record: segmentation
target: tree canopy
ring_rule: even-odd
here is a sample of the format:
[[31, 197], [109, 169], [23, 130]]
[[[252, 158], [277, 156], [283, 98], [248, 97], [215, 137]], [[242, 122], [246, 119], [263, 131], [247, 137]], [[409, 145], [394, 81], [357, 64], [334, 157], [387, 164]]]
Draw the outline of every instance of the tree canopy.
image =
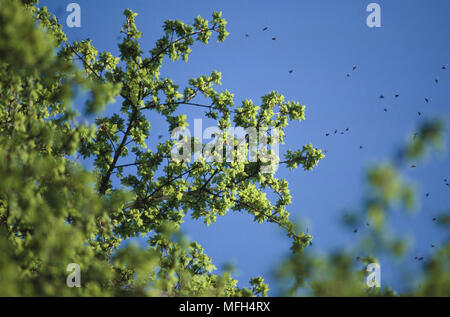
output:
[[[216, 121], [218, 129], [225, 135], [230, 127], [268, 131], [279, 129], [277, 136], [267, 138], [282, 144], [288, 122], [305, 120], [306, 107], [274, 91], [262, 96], [260, 101], [245, 100], [235, 104], [234, 95], [226, 90], [218, 92], [222, 73], [215, 71], [180, 84], [160, 75], [160, 69], [166, 59], [187, 61], [195, 42], [206, 44], [213, 39], [222, 42], [227, 38], [226, 22], [220, 12], [213, 12], [210, 20], [197, 16], [192, 24], [170, 19], [164, 23], [161, 37], [150, 51], [144, 52], [140, 45], [142, 34], [135, 23], [136, 14], [127, 8], [124, 13], [118, 57], [108, 52], [98, 52], [90, 40], [69, 42], [57, 20], [46, 8], [37, 6], [35, 1], [1, 0], [0, 5], [0, 225], [0, 294], [4, 296], [114, 296], [137, 295], [164, 296], [267, 296], [269, 287], [259, 275], [250, 280], [251, 288], [240, 288], [229, 272], [217, 275], [211, 259], [197, 242], [188, 240], [179, 232], [184, 216], [202, 219], [207, 226], [230, 211], [246, 211], [259, 223], [268, 222], [280, 227], [291, 241], [291, 255], [280, 270], [280, 279], [287, 278], [292, 287], [285, 293], [292, 295], [308, 280], [316, 295], [392, 294], [389, 289], [378, 293], [368, 289], [358, 277], [362, 273], [349, 265], [349, 255], [342, 253], [325, 260], [314, 258], [304, 251], [312, 242], [312, 235], [299, 231], [289, 217], [291, 199], [287, 179], [277, 178], [273, 172], [278, 164], [282, 168], [312, 170], [326, 155], [310, 144], [288, 151], [283, 159], [231, 160], [173, 159], [172, 151], [182, 139], [159, 140], [156, 151], [150, 150], [148, 144], [151, 133], [150, 113], [157, 113], [166, 119], [170, 133], [187, 126], [187, 115], [176, 114], [182, 106], [205, 108], [205, 116]], [[385, 210], [392, 202], [411, 203], [412, 191], [397, 176], [395, 164], [372, 168], [368, 175], [372, 188], [362, 211], [377, 223], [370, 241], [382, 241], [378, 245], [394, 251], [402, 245], [383, 235]], [[449, 294], [448, 260], [450, 252], [447, 244], [431, 264], [425, 294]], [[441, 126], [435, 122], [423, 127], [420, 139], [405, 150], [404, 157], [421, 154], [429, 143], [438, 140]], [[69, 288], [66, 284], [66, 266], [75, 262], [81, 267], [82, 287]], [[134, 245], [120, 246], [127, 238], [148, 236], [148, 248], [140, 248]], [[79, 88], [90, 94], [83, 106], [74, 107], [73, 100]], [[230, 144], [236, 159], [241, 142], [249, 149], [251, 140], [245, 137]], [[120, 112], [108, 116], [102, 111], [113, 102], [121, 102]], [[221, 146], [211, 148], [211, 155], [222, 155], [227, 149]], [[192, 148], [205, 148], [193, 137], [187, 141]], [[93, 162], [93, 171], [82, 167], [83, 159]], [[331, 265], [334, 269], [325, 275], [317, 272]], [[198, 97], [209, 102], [200, 104]], [[91, 123], [86, 117], [96, 118]]]
[[[0, 212], [2, 236], [2, 271], [3, 285], [16, 285], [2, 289], [2, 294], [53, 295], [118, 295], [122, 294], [195, 295], [266, 295], [267, 287], [259, 276], [251, 280], [252, 289], [240, 289], [228, 273], [220, 276], [212, 274], [214, 266], [200, 245], [174, 236], [187, 213], [210, 224], [230, 210], [242, 210], [252, 214], [257, 222], [271, 222], [283, 228], [292, 240], [292, 248], [297, 251], [308, 245], [312, 236], [296, 232], [286, 207], [291, 202], [287, 182], [261, 170], [264, 163], [260, 160], [253, 162], [208, 162], [204, 158], [192, 162], [171, 160], [171, 149], [176, 141], [171, 139], [160, 142], [155, 153], [148, 149], [146, 142], [150, 132], [150, 123], [145, 112], [157, 112], [166, 118], [171, 131], [186, 125], [186, 115], [173, 115], [180, 105], [192, 103], [198, 94], [210, 100], [206, 115], [216, 120], [219, 128], [224, 131], [231, 126], [284, 129], [290, 119], [300, 121], [304, 118], [305, 107], [296, 102], [285, 101], [282, 95], [273, 91], [262, 97], [259, 106], [247, 99], [239, 107], [235, 106], [232, 94], [227, 91], [218, 93], [213, 86], [220, 84], [221, 74], [217, 72], [191, 79], [183, 92], [170, 78], [161, 78], [159, 71], [166, 56], [173, 60], [187, 60], [195, 41], [206, 44], [214, 35], [220, 43], [227, 37], [226, 23], [220, 12], [213, 12], [211, 21], [198, 16], [191, 25], [175, 20], [165, 22], [162, 36], [150, 52], [143, 52], [138, 42], [142, 35], [135, 23], [136, 13], [125, 9], [119, 58], [108, 52], [98, 52], [88, 40], [69, 43], [56, 19], [46, 9], [16, 1], [1, 1], [1, 148], [0, 152], [1, 168]], [[284, 163], [293, 169], [300, 165], [306, 170], [312, 169], [324, 155], [309, 144], [299, 150], [290, 152]], [[78, 86], [90, 92], [84, 108], [84, 115], [96, 114], [95, 124], [86, 123], [70, 103]], [[73, 290], [65, 285], [66, 265], [73, 262], [79, 264], [83, 273], [84, 287]], [[122, 241], [143, 234], [149, 234], [148, 249], [143, 250], [133, 246], [118, 249]], [[110, 116], [101, 115], [101, 110], [116, 98], [122, 101], [121, 111]], [[95, 168], [94, 173], [83, 169], [77, 159], [92, 158]], [[279, 198], [274, 204], [266, 198], [265, 190], [275, 191]]]

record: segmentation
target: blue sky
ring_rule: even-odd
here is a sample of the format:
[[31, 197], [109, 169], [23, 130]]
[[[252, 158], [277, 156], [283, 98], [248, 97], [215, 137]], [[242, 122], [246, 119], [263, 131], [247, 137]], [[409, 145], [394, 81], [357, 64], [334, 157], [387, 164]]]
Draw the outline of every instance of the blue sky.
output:
[[[288, 125], [286, 143], [280, 151], [299, 148], [308, 142], [329, 152], [313, 172], [280, 168], [276, 175], [288, 179], [293, 200], [289, 209], [294, 219], [302, 219], [314, 238], [313, 248], [322, 251], [351, 247], [359, 237], [350, 230], [342, 227], [339, 220], [344, 208], [360, 207], [364, 186], [364, 173], [367, 167], [393, 155], [396, 148], [411, 137], [420, 120], [440, 116], [448, 122], [450, 107], [450, 70], [441, 70], [442, 65], [450, 65], [450, 2], [443, 0], [426, 1], [420, 0], [376, 1], [381, 7], [381, 28], [369, 28], [366, 24], [368, 1], [355, 0], [285, 1], [159, 1], [129, 0], [88, 1], [78, 0], [81, 7], [81, 28], [63, 28], [70, 40], [92, 39], [98, 51], [110, 51], [118, 57], [117, 42], [126, 6], [139, 14], [135, 22], [143, 35], [140, 44], [146, 53], [162, 35], [162, 23], [168, 19], [178, 19], [190, 24], [198, 14], [208, 19], [214, 10], [221, 11], [228, 24], [229, 37], [222, 43], [211, 42], [207, 45], [195, 44], [188, 63], [166, 60], [160, 73], [183, 87], [189, 78], [209, 74], [214, 70], [222, 72], [222, 88], [234, 93], [236, 106], [247, 98], [259, 103], [261, 96], [273, 90], [280, 92], [289, 100], [299, 101], [306, 106], [306, 121]], [[230, 260], [239, 269], [234, 276], [246, 287], [251, 276], [264, 275], [273, 290], [270, 295], [278, 295], [271, 272], [289, 250], [289, 242], [275, 225], [253, 223], [250, 216], [240, 213], [230, 213], [209, 227], [187, 217], [183, 229], [190, 237], [201, 243], [218, 268]], [[382, 262], [382, 283], [388, 283], [400, 290], [409, 283], [399, 275], [399, 268], [415, 271], [422, 264], [413, 260], [414, 255], [429, 256], [431, 243], [439, 244], [448, 233], [436, 230], [431, 220], [439, 211], [449, 210], [450, 190], [442, 180], [450, 177], [447, 134], [443, 150], [429, 160], [416, 162], [417, 168], [404, 170], [404, 174], [415, 183], [419, 193], [419, 206], [413, 215], [407, 215], [400, 210], [393, 213], [392, 225], [397, 232], [410, 236], [413, 244], [411, 254], [401, 263]], [[153, 148], [159, 134], [167, 135], [167, 125], [154, 114], [149, 118], [153, 127], [149, 145]], [[71, 1], [39, 1], [47, 6], [64, 22], [68, 14], [64, 9]], [[202, 117], [202, 110], [183, 105], [180, 111], [188, 114], [189, 122]], [[326, 137], [325, 133], [350, 128], [349, 132]], [[118, 111], [119, 104], [108, 106], [108, 113]], [[419, 119], [417, 111], [424, 113]], [[431, 196], [425, 199], [427, 191]]]

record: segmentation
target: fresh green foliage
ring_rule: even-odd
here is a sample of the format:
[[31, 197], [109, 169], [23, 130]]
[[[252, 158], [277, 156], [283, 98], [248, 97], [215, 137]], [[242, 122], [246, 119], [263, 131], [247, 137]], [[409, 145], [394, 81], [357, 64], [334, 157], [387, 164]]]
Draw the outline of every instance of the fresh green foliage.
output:
[[[364, 271], [355, 265], [355, 254], [363, 249], [366, 254], [357, 261], [360, 265], [377, 261], [372, 255], [380, 252], [400, 256], [407, 246], [390, 232], [388, 222], [389, 213], [396, 205], [410, 210], [415, 204], [414, 187], [400, 175], [402, 166], [425, 155], [431, 146], [439, 145], [442, 128], [441, 122], [429, 122], [423, 125], [417, 138], [400, 151], [397, 159], [371, 167], [367, 174], [368, 189], [361, 209], [348, 216], [349, 222], [371, 222], [371, 231], [354, 251], [338, 251], [330, 256], [318, 256], [306, 250], [313, 236], [298, 230], [290, 220], [288, 209], [291, 199], [287, 181], [261, 170], [279, 163], [292, 171], [300, 167], [306, 172], [312, 170], [325, 155], [311, 144], [288, 151], [281, 161], [255, 161], [209, 162], [203, 158], [193, 162], [171, 159], [171, 150], [176, 141], [172, 139], [158, 141], [155, 152], [149, 149], [152, 131], [148, 113], [160, 115], [167, 121], [170, 133], [178, 128], [187, 126], [187, 114], [178, 114], [188, 107], [201, 107], [223, 133], [231, 126], [261, 130], [281, 129], [277, 140], [283, 145], [284, 131], [289, 122], [305, 120], [306, 107], [297, 102], [287, 100], [278, 92], [269, 92], [257, 103], [247, 99], [235, 106], [234, 95], [226, 90], [219, 92], [215, 87], [221, 84], [221, 72], [214, 71], [180, 84], [159, 74], [165, 58], [187, 62], [194, 42], [206, 44], [214, 37], [219, 43], [227, 38], [226, 23], [220, 12], [214, 12], [210, 21], [198, 16], [191, 25], [175, 20], [165, 21], [160, 39], [149, 52], [144, 52], [139, 44], [143, 36], [135, 22], [137, 14], [125, 9], [118, 56], [96, 50], [90, 40], [69, 43], [56, 19], [44, 8], [39, 8], [36, 1], [0, 0], [0, 296], [267, 296], [269, 288], [261, 276], [250, 279], [250, 288], [239, 288], [229, 272], [215, 274], [216, 267], [198, 243], [186, 239], [179, 230], [185, 216], [190, 216], [209, 225], [230, 211], [246, 211], [259, 223], [269, 222], [283, 229], [292, 242], [291, 254], [276, 272], [288, 295], [307, 294], [321, 296], [396, 295], [390, 288], [368, 289], [364, 282]], [[422, 278], [422, 288], [407, 293], [413, 295], [450, 295], [449, 248], [448, 243], [440, 247], [428, 262]], [[71, 263], [80, 264], [82, 288], [66, 286], [66, 266]], [[80, 114], [70, 104], [81, 87], [89, 96]], [[148, 248], [122, 243], [130, 238], [148, 236]], [[122, 104], [119, 110], [106, 116], [102, 110], [114, 102]], [[93, 171], [84, 169], [81, 164], [85, 159], [93, 163]], [[438, 222], [448, 228], [448, 215], [443, 213]], [[208, 104], [200, 104], [197, 99], [208, 100]], [[91, 125], [86, 117], [96, 117]]]
[[[1, 0], [0, 8], [0, 295], [81, 296], [147, 295], [158, 296], [267, 296], [268, 287], [260, 276], [250, 280], [252, 289], [241, 289], [227, 272], [221, 275], [214, 274], [215, 267], [198, 243], [186, 241], [179, 231], [183, 218], [188, 214], [209, 224], [230, 211], [247, 211], [258, 223], [269, 222], [282, 228], [292, 241], [292, 249], [297, 252], [307, 246], [313, 237], [304, 233], [297, 233], [286, 208], [291, 202], [287, 181], [261, 171], [263, 162], [208, 162], [201, 160], [195, 162], [173, 161], [170, 154], [174, 139], [162, 140], [154, 153], [147, 147], [151, 131], [147, 113], [157, 113], [165, 118], [169, 125], [169, 132], [186, 125], [187, 116], [174, 114], [182, 105], [195, 106], [194, 99], [201, 94], [211, 102], [205, 106], [206, 116], [217, 121], [218, 126], [223, 132], [234, 123], [237, 127], [265, 129], [280, 128], [280, 143], [289, 120], [302, 121], [305, 117], [305, 107], [296, 102], [286, 102], [283, 96], [273, 91], [263, 97], [259, 106], [246, 99], [239, 108], [235, 106], [232, 93], [215, 91], [215, 85], [220, 85], [221, 73], [214, 71], [209, 75], [190, 79], [183, 91], [171, 79], [160, 77], [160, 69], [166, 57], [187, 62], [194, 41], [206, 44], [215, 36], [220, 43], [227, 37], [226, 23], [220, 12], [214, 12], [210, 21], [198, 16], [192, 25], [175, 20], [164, 22], [163, 35], [150, 52], [143, 52], [140, 45], [142, 35], [135, 22], [136, 14], [127, 8], [121, 31], [120, 56], [97, 51], [90, 40], [69, 43], [56, 19], [46, 9], [37, 7], [35, 1]], [[310, 171], [325, 155], [308, 144], [302, 150], [289, 152], [282, 163], [293, 169], [299, 166]], [[81, 268], [82, 288], [66, 287], [66, 265], [77, 262]], [[82, 115], [72, 108], [71, 101], [80, 87], [89, 94]], [[144, 249], [131, 245], [118, 248], [128, 237], [148, 236], [148, 248]], [[102, 110], [113, 101], [121, 102], [120, 111], [106, 117]], [[90, 159], [95, 167], [93, 172], [83, 169], [80, 161]], [[89, 124], [81, 117], [95, 115], [95, 124]], [[277, 199], [274, 203], [265, 196], [270, 191], [276, 194]]]

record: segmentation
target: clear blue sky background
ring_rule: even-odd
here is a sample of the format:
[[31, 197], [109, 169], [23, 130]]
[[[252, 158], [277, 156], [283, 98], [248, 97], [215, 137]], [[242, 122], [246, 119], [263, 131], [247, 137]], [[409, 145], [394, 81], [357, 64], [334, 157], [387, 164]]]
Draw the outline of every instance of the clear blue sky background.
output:
[[[442, 116], [447, 121], [450, 110], [450, 70], [445, 71], [440, 68], [450, 63], [450, 0], [415, 0], [377, 1], [381, 6], [382, 28], [369, 28], [366, 24], [366, 7], [371, 1], [352, 0], [288, 1], [177, 1], [173, 0], [157, 1], [80, 0], [82, 28], [63, 28], [71, 40], [91, 38], [98, 51], [110, 51], [118, 57], [117, 43], [124, 9], [128, 7], [139, 14], [136, 21], [143, 34], [140, 45], [147, 53], [162, 34], [161, 24], [168, 19], [178, 19], [190, 24], [198, 14], [208, 19], [214, 10], [221, 11], [228, 24], [230, 35], [224, 43], [195, 44], [188, 63], [166, 61], [160, 75], [170, 77], [183, 88], [189, 78], [211, 73], [215, 69], [223, 73], [222, 88], [234, 93], [236, 105], [247, 97], [258, 103], [261, 96], [273, 90], [280, 92], [288, 99], [299, 101], [307, 106], [306, 121], [290, 125], [287, 130], [287, 141], [280, 151], [298, 148], [307, 143], [328, 150], [327, 156], [313, 172], [279, 170], [277, 175], [289, 181], [293, 202], [289, 209], [294, 219], [302, 219], [314, 237], [312, 248], [324, 252], [353, 245], [359, 237], [352, 230], [343, 228], [339, 221], [343, 209], [360, 206], [363, 193], [364, 173], [368, 166], [393, 155], [396, 148], [411, 137], [418, 122], [428, 117]], [[275, 267], [289, 251], [289, 242], [275, 225], [253, 223], [250, 215], [229, 213], [209, 227], [187, 216], [183, 230], [193, 239], [201, 243], [218, 268], [230, 260], [237, 268], [236, 276], [241, 286], [246, 286], [250, 277], [262, 274], [270, 284], [272, 295], [277, 295], [277, 288], [271, 275]], [[409, 285], [401, 272], [417, 270], [422, 263], [413, 260], [415, 255], [429, 257], [431, 243], [439, 244], [449, 233], [436, 230], [431, 218], [449, 207], [450, 190], [442, 180], [450, 177], [450, 166], [446, 140], [445, 149], [431, 160], [416, 163], [417, 169], [404, 169], [405, 175], [415, 182], [420, 196], [417, 211], [409, 216], [401, 211], [392, 214], [392, 225], [397, 232], [410, 236], [413, 245], [410, 253], [402, 263], [394, 263], [381, 259], [382, 281], [399, 290]], [[154, 114], [149, 117], [152, 125], [152, 149], [159, 134], [167, 135], [167, 125]], [[64, 24], [67, 14], [65, 8], [70, 1], [40, 1], [50, 8]], [[182, 106], [190, 121], [202, 117], [202, 110]], [[341, 131], [348, 127], [350, 132], [325, 137], [326, 132]], [[117, 104], [108, 107], [108, 112], [119, 111]], [[425, 103], [424, 97], [431, 99], [429, 104]], [[417, 111], [424, 113], [419, 119]], [[383, 93], [385, 100], [378, 98]], [[425, 199], [427, 191], [431, 196]]]

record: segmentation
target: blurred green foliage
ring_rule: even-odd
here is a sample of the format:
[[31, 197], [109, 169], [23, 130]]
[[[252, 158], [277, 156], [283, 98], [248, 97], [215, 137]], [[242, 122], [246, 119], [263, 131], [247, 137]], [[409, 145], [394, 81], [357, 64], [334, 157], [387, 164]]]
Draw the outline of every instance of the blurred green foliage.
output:
[[[366, 266], [371, 263], [378, 263], [377, 255], [399, 259], [403, 257], [408, 247], [407, 240], [396, 235], [389, 226], [389, 215], [395, 209], [412, 210], [416, 204], [416, 197], [412, 181], [404, 179], [401, 175], [402, 168], [426, 156], [435, 148], [441, 148], [444, 124], [440, 119], [422, 123], [413, 140], [400, 149], [399, 154], [393, 160], [375, 164], [367, 170], [366, 179], [367, 189], [360, 210], [346, 211], [343, 217], [343, 224], [352, 229], [359, 226], [365, 227], [364, 233], [360, 236], [357, 245], [350, 248], [336, 250], [330, 255], [325, 255], [306, 249], [296, 254], [289, 255], [274, 272], [285, 296], [450, 296], [450, 241], [443, 241], [436, 246], [431, 258], [426, 260], [422, 270], [414, 285], [400, 294], [382, 282], [380, 287], [368, 287], [366, 283]], [[448, 213], [443, 213], [435, 222], [449, 230]]]

